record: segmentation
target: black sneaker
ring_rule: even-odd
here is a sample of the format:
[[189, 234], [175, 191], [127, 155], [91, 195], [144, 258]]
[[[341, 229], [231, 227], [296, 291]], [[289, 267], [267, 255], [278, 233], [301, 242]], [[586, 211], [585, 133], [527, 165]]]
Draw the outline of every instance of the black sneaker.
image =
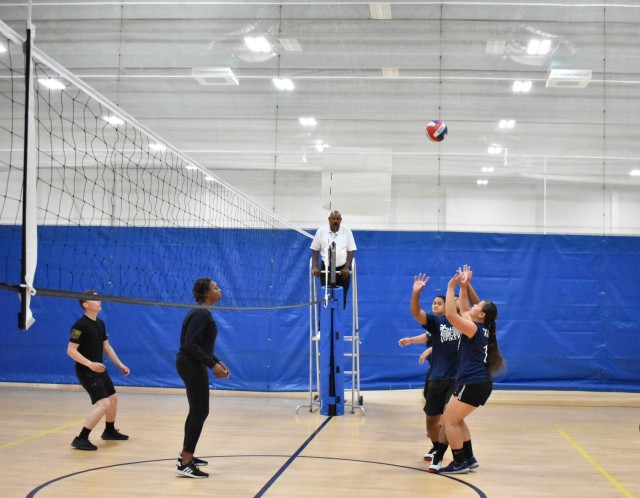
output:
[[178, 465], [176, 469], [176, 473], [182, 476], [192, 478], [207, 478], [210, 476], [207, 473], [200, 471], [193, 461], [186, 465]]
[[113, 431], [105, 430], [102, 434], [102, 436], [101, 436], [103, 440], [128, 440], [130, 436], [123, 434], [116, 429], [112, 430]]
[[[208, 465], [208, 462], [202, 459], [198, 458], [194, 456], [192, 462], [198, 467], [204, 466]], [[181, 466], [182, 464], [182, 455], [179, 455], [178, 459], [177, 460], [177, 466]]]
[[92, 451], [97, 450], [97, 446], [93, 444], [86, 438], [75, 437], [71, 444], [72, 447], [79, 450]]

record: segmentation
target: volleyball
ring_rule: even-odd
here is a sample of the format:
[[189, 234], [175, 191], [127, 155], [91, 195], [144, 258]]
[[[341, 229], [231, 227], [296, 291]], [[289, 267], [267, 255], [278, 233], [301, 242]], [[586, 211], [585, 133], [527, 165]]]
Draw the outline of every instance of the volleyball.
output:
[[426, 127], [426, 133], [429, 139], [433, 141], [439, 142], [443, 140], [446, 136], [448, 132], [447, 126], [444, 122], [439, 120], [435, 120], [428, 123]]

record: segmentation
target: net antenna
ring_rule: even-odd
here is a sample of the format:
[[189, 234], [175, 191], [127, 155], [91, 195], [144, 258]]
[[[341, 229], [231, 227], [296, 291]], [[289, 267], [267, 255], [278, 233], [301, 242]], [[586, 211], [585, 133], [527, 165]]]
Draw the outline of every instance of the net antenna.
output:
[[[223, 289], [224, 300], [217, 309], [263, 309], [308, 306], [306, 266], [303, 262], [312, 235], [298, 228], [241, 193], [142, 124], [34, 46], [32, 38], [26, 66], [21, 55], [25, 40], [0, 21], [0, 43], [6, 44], [7, 51], [0, 53], [0, 100], [1, 108], [0, 144], [0, 241], [7, 250], [0, 254], [0, 289], [18, 292], [21, 297], [20, 325], [26, 327], [33, 323], [29, 300], [35, 295], [78, 299], [89, 289], [96, 289], [100, 300], [165, 306], [192, 307], [191, 287], [195, 279], [210, 275]], [[295, 255], [301, 255], [301, 264], [295, 265]], [[22, 126], [16, 116], [24, 116]]]

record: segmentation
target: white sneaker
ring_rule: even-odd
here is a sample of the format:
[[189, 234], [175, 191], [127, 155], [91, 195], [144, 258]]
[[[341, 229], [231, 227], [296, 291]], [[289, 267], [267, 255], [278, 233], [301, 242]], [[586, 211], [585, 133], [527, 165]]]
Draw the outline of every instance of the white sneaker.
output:
[[436, 453], [437, 448], [436, 445], [433, 445], [433, 446], [428, 452], [424, 454], [424, 461], [431, 461], [435, 455]]
[[428, 468], [428, 472], [433, 473], [439, 473], [440, 470], [442, 466], [442, 460], [440, 460], [440, 461], [436, 463], [432, 461]]

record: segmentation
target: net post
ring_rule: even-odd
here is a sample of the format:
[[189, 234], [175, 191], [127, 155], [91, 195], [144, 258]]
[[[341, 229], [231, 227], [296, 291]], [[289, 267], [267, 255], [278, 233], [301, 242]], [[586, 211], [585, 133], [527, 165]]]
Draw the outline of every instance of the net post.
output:
[[37, 199], [36, 189], [37, 171], [33, 141], [35, 137], [33, 83], [33, 63], [32, 56], [33, 40], [35, 32], [33, 25], [29, 21], [26, 32], [26, 39], [24, 43], [25, 61], [25, 104], [23, 170], [22, 197], [22, 257], [20, 295], [21, 308], [18, 317], [18, 325], [20, 329], [27, 330], [35, 321], [30, 308], [31, 297], [35, 293], [33, 287], [37, 258], [37, 211], [36, 207]]

